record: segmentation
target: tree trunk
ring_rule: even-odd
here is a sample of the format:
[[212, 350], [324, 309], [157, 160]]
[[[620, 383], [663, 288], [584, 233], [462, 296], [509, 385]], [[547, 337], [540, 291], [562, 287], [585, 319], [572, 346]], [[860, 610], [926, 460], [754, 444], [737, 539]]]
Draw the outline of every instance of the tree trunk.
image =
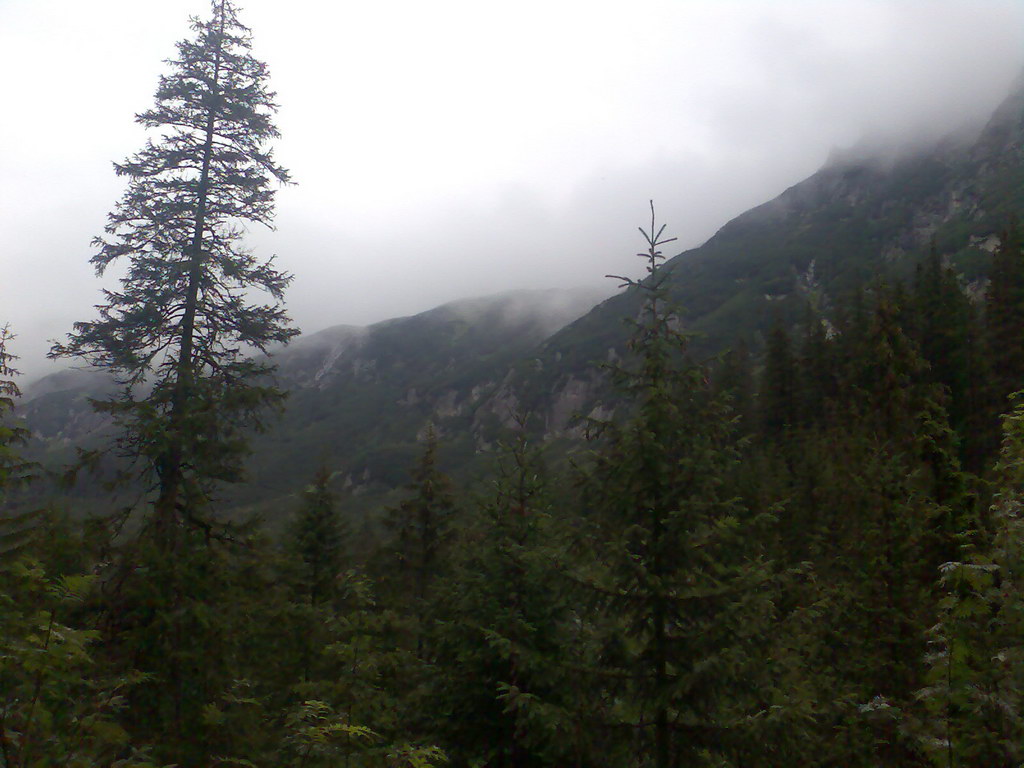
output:
[[222, 1], [220, 8], [219, 34], [215, 56], [211, 98], [205, 130], [202, 166], [197, 185], [197, 201], [194, 226], [190, 246], [188, 284], [180, 334], [180, 346], [171, 405], [168, 448], [159, 461], [159, 495], [156, 505], [156, 522], [161, 546], [173, 551], [178, 537], [174, 532], [177, 521], [177, 511], [183, 476], [183, 425], [194, 383], [193, 361], [195, 326], [203, 264], [203, 235], [205, 227], [216, 120], [221, 99], [219, 87], [224, 28], [224, 10]]

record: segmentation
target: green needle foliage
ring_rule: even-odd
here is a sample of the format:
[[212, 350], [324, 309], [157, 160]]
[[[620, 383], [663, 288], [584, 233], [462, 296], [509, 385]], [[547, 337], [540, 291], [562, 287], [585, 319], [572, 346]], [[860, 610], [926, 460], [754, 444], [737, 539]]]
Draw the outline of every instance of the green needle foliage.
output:
[[20, 395], [20, 391], [14, 379], [19, 373], [11, 366], [16, 357], [7, 349], [14, 336], [7, 325], [0, 327], [0, 560], [13, 558], [27, 545], [39, 521], [40, 513], [33, 509], [16, 512], [8, 506], [9, 494], [27, 484], [31, 479], [34, 468], [33, 464], [24, 460], [20, 452], [30, 436], [27, 430], [16, 422], [13, 412], [15, 401]]
[[667, 271], [661, 268], [664, 227], [656, 228], [652, 204], [651, 229], [645, 232], [647, 277], [640, 281], [622, 278], [624, 284], [644, 295], [642, 314], [632, 323], [631, 360], [610, 370], [629, 416], [595, 423], [600, 438], [586, 484], [587, 514], [597, 521], [596, 563], [581, 576], [596, 593], [608, 649], [606, 666], [597, 675], [618, 683], [607, 689], [611, 725], [632, 732], [635, 754], [627, 764], [666, 766], [720, 760], [743, 753], [750, 738], [745, 726], [769, 706], [770, 687], [766, 687], [756, 645], [771, 625], [773, 606], [768, 590], [769, 574], [753, 543], [763, 520], [743, 507], [729, 492], [725, 480], [737, 464], [731, 413], [725, 397], [712, 395], [707, 368], [687, 358], [687, 340], [666, 298]]
[[508, 444], [500, 446], [491, 493], [476, 504], [453, 547], [453, 572], [444, 592], [450, 618], [440, 630], [441, 699], [452, 716], [442, 725], [449, 733], [451, 758], [517, 767], [564, 764], [572, 759], [571, 743], [560, 737], [541, 711], [543, 702], [564, 703], [567, 680], [562, 652], [568, 608], [563, 581], [557, 570], [550, 543], [553, 536], [552, 507], [541, 450], [528, 437], [524, 419], [518, 419], [518, 429]]
[[923, 742], [937, 765], [949, 768], [986, 765], [995, 768], [1012, 768], [1024, 762], [1024, 572], [1024, 522], [1021, 518], [1024, 484], [1024, 402], [1018, 401], [1012, 412], [1004, 417], [1002, 450], [996, 468], [999, 487], [991, 513], [991, 532], [988, 537], [978, 534], [978, 544], [966, 559], [947, 562], [941, 567], [939, 621], [931, 631], [934, 652], [929, 656], [930, 684], [917, 693], [930, 709]]
[[6, 768], [63, 765], [79, 768], [99, 768], [103, 766], [142, 768], [153, 765], [141, 754], [130, 748], [129, 735], [118, 719], [127, 705], [127, 695], [141, 680], [140, 675], [104, 676], [97, 669], [91, 653], [100, 636], [96, 631], [77, 628], [67, 623], [68, 612], [87, 597], [94, 586], [94, 576], [49, 577], [35, 557], [23, 556], [9, 563], [0, 563], [0, 762]]
[[312, 484], [303, 492], [300, 510], [292, 524], [290, 534], [292, 545], [299, 562], [297, 577], [297, 587], [306, 594], [311, 605], [329, 602], [335, 597], [336, 583], [345, 562], [348, 532], [337, 506], [337, 497], [330, 487], [331, 475], [324, 466], [316, 472]]
[[427, 429], [425, 448], [411, 472], [412, 480], [406, 487], [408, 497], [391, 510], [386, 522], [391, 532], [391, 541], [387, 544], [384, 556], [391, 571], [385, 576], [384, 594], [411, 620], [410, 641], [421, 659], [427, 652], [427, 644], [432, 625], [431, 607], [436, 598], [436, 584], [447, 568], [445, 555], [450, 542], [452, 521], [455, 511], [454, 487], [450, 478], [437, 465], [438, 439], [432, 426]]
[[[244, 428], [258, 425], [262, 408], [280, 403], [283, 393], [265, 382], [269, 367], [246, 354], [290, 339], [295, 334], [280, 303], [290, 278], [240, 245], [246, 223], [272, 225], [275, 182], [287, 183], [289, 174], [277, 164], [267, 144], [279, 135], [272, 121], [276, 108], [265, 65], [250, 55], [250, 31], [240, 23], [231, 0], [214, 0], [209, 21], [192, 20], [195, 38], [178, 43], [177, 56], [167, 62], [173, 71], [160, 78], [155, 107], [138, 115], [135, 121], [156, 133], [141, 151], [114, 168], [129, 181], [125, 195], [108, 217], [105, 236], [96, 238], [92, 263], [101, 276], [112, 265], [126, 262], [119, 290], [105, 290], [97, 320], [76, 323], [66, 343], [54, 346], [50, 356], [77, 358], [113, 373], [127, 386], [121, 398], [96, 404], [111, 415], [124, 431], [119, 445], [130, 458], [141, 459], [144, 475], [156, 481], [156, 523], [168, 539], [170, 528], [182, 521], [195, 524], [213, 483], [240, 479], [240, 461], [247, 451]], [[253, 302], [259, 291], [269, 295], [271, 304]]]
[[14, 379], [19, 373], [11, 365], [16, 358], [8, 349], [9, 343], [15, 338], [6, 324], [0, 328], [0, 502], [4, 499], [5, 490], [22, 484], [28, 477], [31, 465], [23, 460], [18, 451], [19, 446], [24, 445], [29, 435], [26, 429], [14, 422], [12, 413], [15, 401], [20, 395], [20, 391]]

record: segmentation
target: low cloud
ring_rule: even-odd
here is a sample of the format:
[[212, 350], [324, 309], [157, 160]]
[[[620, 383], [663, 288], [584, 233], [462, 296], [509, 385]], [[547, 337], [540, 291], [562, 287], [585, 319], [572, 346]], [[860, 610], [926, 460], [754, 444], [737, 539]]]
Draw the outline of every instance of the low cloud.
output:
[[[687, 3], [647, 0], [628, 10], [620, 3], [526, 2], [512, 10], [456, 0], [430, 5], [344, 7], [306, 2], [297, 11], [268, 0], [249, 0], [244, 19], [254, 28], [256, 55], [268, 59], [281, 103], [279, 156], [301, 185], [280, 191], [277, 232], [252, 231], [250, 243], [261, 255], [278, 254], [279, 266], [296, 274], [287, 304], [298, 325], [308, 332], [339, 323], [364, 324], [424, 310], [452, 299], [510, 289], [606, 285], [605, 273], [641, 273], [639, 226], [646, 223], [650, 198], [681, 249], [698, 245], [731, 218], [813, 173], [836, 147], [920, 143], [985, 119], [1024, 65], [1024, 6], [1018, 2], [916, 1]], [[174, 40], [186, 34], [185, 15], [207, 12], [203, 2], [169, 0], [158, 8], [123, 0], [87, 7], [58, 0], [0, 5], [0, 67], [22, 73], [7, 96], [20, 118], [0, 125], [0, 227], [5, 233], [1, 316], [19, 336], [13, 346], [28, 377], [45, 373], [47, 341], [94, 315], [101, 285], [91, 274], [89, 245], [124, 188], [109, 166], [138, 149], [145, 139], [130, 117], [146, 107]], [[39, 69], [25, 70], [18, 58], [26, 49], [48, 51]]]

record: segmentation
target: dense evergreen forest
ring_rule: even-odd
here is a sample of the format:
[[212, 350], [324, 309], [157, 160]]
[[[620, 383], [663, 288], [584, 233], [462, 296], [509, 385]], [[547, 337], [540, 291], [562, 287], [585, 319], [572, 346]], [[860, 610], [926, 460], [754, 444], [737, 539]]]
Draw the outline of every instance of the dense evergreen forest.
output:
[[[106, 291], [98, 320], [81, 322], [54, 355], [84, 360], [117, 376], [124, 390], [94, 406], [117, 425], [121, 474], [109, 479], [119, 501], [100, 516], [30, 503], [46, 471], [21, 457], [28, 435], [12, 413], [18, 394], [13, 328], [0, 339], [0, 766], [261, 766], [486, 766], [512, 768], [535, 766], [1020, 766], [1024, 760], [1024, 530], [1020, 521], [1024, 471], [1024, 293], [1024, 241], [1012, 219], [993, 254], [986, 291], [968, 292], [959, 273], [933, 249], [905, 282], [875, 279], [824, 308], [810, 296], [798, 324], [780, 315], [764, 341], [736, 339], [729, 352], [707, 359], [697, 353], [671, 299], [662, 249], [672, 240], [653, 216], [643, 229], [645, 277], [620, 281], [641, 300], [626, 353], [596, 367], [612, 391], [614, 407], [580, 418], [585, 438], [569, 446], [540, 441], [530, 412], [513, 413], [486, 481], [460, 487], [441, 469], [445, 440], [428, 428], [401, 501], [369, 522], [350, 513], [327, 466], [310, 466], [302, 500], [276, 528], [223, 513], [219, 493], [241, 483], [250, 436], [286, 402], [267, 365], [246, 354], [294, 336], [281, 302], [289, 277], [241, 247], [242, 223], [271, 223], [275, 181], [288, 181], [266, 144], [277, 136], [265, 67], [249, 55], [249, 35], [228, 0], [215, 0], [209, 21], [197, 21], [140, 123], [164, 132], [117, 169], [129, 182], [93, 258], [98, 271], [122, 259], [129, 265], [119, 290]], [[87, 472], [98, 456], [86, 450], [70, 473]]]

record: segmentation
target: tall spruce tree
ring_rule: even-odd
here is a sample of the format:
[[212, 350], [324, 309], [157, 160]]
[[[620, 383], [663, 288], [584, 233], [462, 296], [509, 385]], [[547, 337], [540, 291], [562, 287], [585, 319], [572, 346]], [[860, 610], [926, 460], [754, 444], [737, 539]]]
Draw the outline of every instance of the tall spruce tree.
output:
[[453, 568], [446, 589], [451, 618], [441, 628], [438, 666], [442, 671], [439, 697], [446, 715], [442, 725], [449, 733], [450, 757], [509, 768], [569, 763], [572, 745], [542, 713], [552, 705], [564, 705], [571, 687], [560, 664], [568, 612], [551, 543], [556, 531], [542, 450], [528, 440], [526, 416], [515, 416], [517, 430], [508, 443], [500, 446], [491, 495], [474, 505], [467, 525], [458, 530], [452, 549]]
[[281, 302], [290, 277], [246, 250], [241, 242], [246, 224], [272, 225], [276, 185], [288, 181], [288, 173], [275, 162], [269, 143], [279, 135], [272, 121], [276, 108], [265, 65], [250, 55], [251, 37], [230, 0], [214, 0], [208, 20], [192, 19], [193, 38], [181, 42], [157, 88], [154, 106], [135, 118], [154, 134], [142, 149], [114, 169], [128, 180], [125, 194], [109, 215], [104, 235], [95, 239], [92, 263], [101, 276], [111, 265], [124, 269], [118, 288], [104, 291], [96, 320], [77, 323], [65, 343], [55, 345], [50, 355], [76, 358], [112, 374], [124, 387], [121, 396], [96, 405], [122, 429], [117, 445], [146, 485], [152, 510], [137, 541], [121, 540], [104, 581], [104, 652], [112, 668], [141, 670], [147, 679], [131, 691], [126, 724], [136, 740], [160, 742], [158, 752], [170, 762], [205, 765], [215, 744], [203, 725], [204, 707], [240, 677], [239, 585], [244, 563], [237, 552], [210, 546], [224, 527], [209, 502], [219, 483], [239, 481], [247, 448], [246, 429], [259, 426], [263, 409], [280, 403], [284, 395], [267, 381], [271, 368], [250, 354], [294, 336]]
[[1017, 391], [1024, 382], [1024, 256], [1024, 241], [1017, 221], [1012, 221], [1001, 234], [999, 246], [993, 254], [984, 311], [985, 315], [984, 354], [972, 362], [977, 368], [980, 364], [988, 366], [986, 386], [981, 387], [983, 417], [971, 425], [981, 436], [978, 451], [985, 460], [995, 455], [999, 447], [999, 428], [1001, 416], [1009, 410], [1008, 396]]
[[337, 499], [330, 487], [331, 474], [324, 465], [316, 471], [312, 484], [303, 491], [301, 506], [291, 526], [292, 546], [299, 562], [298, 587], [307, 597], [312, 606], [330, 600], [335, 596], [337, 578], [341, 574], [345, 559], [348, 529], [337, 508]]
[[835, 396], [835, 371], [832, 358], [833, 350], [829, 335], [825, 317], [809, 305], [805, 312], [802, 337], [797, 355], [796, 366], [797, 388], [797, 411], [799, 423], [805, 427], [822, 425], [826, 418], [827, 402]]
[[917, 343], [922, 356], [930, 365], [928, 378], [945, 386], [949, 393], [951, 422], [962, 426], [970, 372], [967, 368], [969, 329], [971, 314], [970, 301], [960, 287], [957, 273], [951, 266], [944, 264], [934, 244], [928, 256], [917, 268], [913, 288], [913, 296], [909, 306], [911, 313], [909, 332]]
[[655, 223], [652, 204], [651, 230], [645, 231], [647, 275], [642, 281], [618, 278], [644, 298], [630, 343], [631, 360], [611, 371], [620, 394], [626, 399], [631, 416], [596, 423], [600, 441], [585, 485], [589, 516], [598, 523], [597, 566], [580, 573], [603, 606], [598, 622], [608, 632], [606, 662], [598, 676], [611, 683], [606, 692], [611, 724], [632, 735], [632, 765], [725, 764], [729, 759], [750, 759], [747, 725], [764, 709], [771, 690], [760, 678], [767, 668], [754, 649], [767, 634], [774, 607], [766, 589], [769, 573], [756, 552], [756, 520], [725, 487], [726, 479], [737, 463], [731, 414], [725, 398], [712, 394], [707, 369], [687, 358], [686, 339], [670, 306], [660, 248], [671, 241]]
[[1024, 244], [1017, 222], [1011, 222], [1010, 226], [1002, 233], [999, 246], [993, 255], [986, 305], [986, 322], [988, 331], [990, 352], [993, 358], [993, 397], [995, 411], [999, 416], [1008, 410], [1007, 396], [1018, 389], [1024, 379], [1024, 347], [1021, 342], [1024, 331]]
[[787, 432], [797, 425], [797, 373], [790, 338], [780, 317], [776, 317], [768, 338], [765, 360], [765, 368], [762, 376], [759, 397], [759, 406], [761, 418], [761, 428], [765, 437], [771, 440], [781, 440]]
[[430, 606], [435, 597], [433, 588], [438, 577], [445, 569], [445, 562], [441, 556], [449, 541], [452, 518], [455, 511], [454, 487], [450, 478], [439, 469], [437, 457], [438, 439], [431, 424], [427, 430], [424, 450], [411, 472], [412, 480], [406, 487], [409, 496], [389, 512], [386, 524], [391, 530], [391, 539], [384, 560], [390, 560], [391, 571], [385, 578], [385, 593], [412, 621], [412, 644], [421, 659], [427, 654], [426, 641], [431, 620]]
[[998, 487], [991, 513], [991, 531], [978, 532], [962, 558], [941, 565], [939, 582], [944, 594], [938, 606], [939, 621], [931, 630], [933, 648], [926, 660], [930, 668], [930, 682], [917, 693], [931, 715], [923, 720], [923, 743], [937, 764], [948, 768], [985, 765], [1000, 768], [1021, 765], [1024, 760], [1024, 572], [1024, 521], [1021, 514], [1024, 503], [1024, 404], [1018, 396], [1014, 409], [1003, 418], [1003, 443], [995, 469]]
[[[126, 271], [118, 290], [105, 290], [97, 320], [76, 323], [66, 343], [54, 345], [50, 355], [78, 358], [113, 373], [125, 387], [122, 397], [97, 404], [124, 430], [119, 445], [129, 457], [139, 460], [155, 491], [155, 523], [163, 541], [173, 539], [169, 531], [178, 524], [199, 522], [199, 510], [216, 481], [237, 481], [246, 446], [243, 428], [258, 424], [261, 408], [280, 402], [283, 393], [265, 382], [269, 367], [245, 354], [290, 339], [295, 333], [280, 303], [291, 277], [275, 268], [271, 259], [261, 261], [240, 245], [245, 223], [272, 225], [276, 182], [288, 182], [288, 172], [276, 163], [268, 143], [279, 135], [272, 121], [276, 108], [266, 65], [250, 55], [250, 31], [240, 23], [231, 0], [214, 0], [209, 20], [191, 19], [195, 38], [178, 43], [170, 74], [161, 77], [154, 107], [135, 116], [137, 122], [156, 133], [142, 150], [114, 168], [129, 180], [127, 191], [109, 216], [104, 235], [93, 240], [98, 251], [91, 260], [100, 276], [112, 265], [125, 262]], [[258, 303], [252, 298], [259, 290], [269, 295], [270, 303]]]
[[0, 327], [0, 502], [4, 497], [4, 490], [15, 485], [26, 477], [29, 466], [20, 456], [17, 450], [17, 446], [24, 444], [28, 437], [28, 431], [13, 420], [12, 415], [15, 399], [20, 396], [20, 391], [15, 381], [18, 371], [11, 366], [16, 357], [8, 350], [8, 345], [14, 336], [6, 325]]
[[9, 502], [9, 494], [31, 481], [35, 466], [21, 456], [20, 450], [27, 441], [30, 432], [17, 421], [13, 413], [14, 405], [21, 392], [15, 380], [19, 372], [11, 366], [16, 357], [7, 347], [15, 337], [5, 325], [0, 327], [0, 562], [17, 554], [29, 541], [42, 516], [39, 510], [32, 509], [15, 512]]
[[716, 392], [727, 393], [741, 430], [749, 430], [753, 425], [754, 401], [754, 378], [749, 347], [745, 339], [741, 339], [724, 354], [714, 372], [713, 383]]

